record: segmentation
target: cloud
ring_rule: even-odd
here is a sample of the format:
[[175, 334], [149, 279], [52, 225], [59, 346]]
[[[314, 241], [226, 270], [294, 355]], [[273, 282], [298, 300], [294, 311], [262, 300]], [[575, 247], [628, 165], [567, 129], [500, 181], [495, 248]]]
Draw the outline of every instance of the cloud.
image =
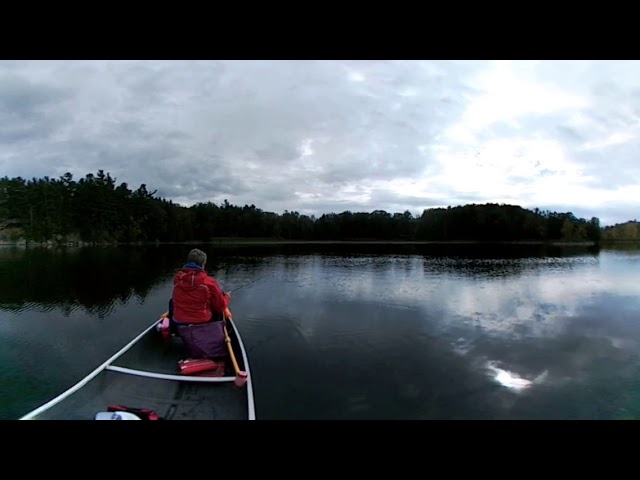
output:
[[252, 204], [267, 211], [298, 210], [318, 215], [343, 208], [358, 211], [382, 209], [420, 213], [423, 208], [475, 202], [509, 202], [532, 208], [558, 204], [560, 211], [583, 211], [589, 218], [606, 211], [608, 222], [625, 221], [640, 205], [636, 191], [640, 182], [640, 171], [635, 160], [640, 124], [640, 63], [633, 61], [257, 61], [3, 61], [0, 67], [0, 166], [8, 176], [55, 176], [70, 171], [77, 177], [102, 169], [134, 187], [142, 183], [186, 205], [206, 201]]
[[33, 139], [51, 139], [61, 123], [68, 121], [67, 117], [59, 112], [58, 106], [72, 95], [68, 90], [44, 84], [35, 83], [15, 75], [0, 76], [0, 138], [1, 144], [21, 149], [20, 142], [27, 142]]

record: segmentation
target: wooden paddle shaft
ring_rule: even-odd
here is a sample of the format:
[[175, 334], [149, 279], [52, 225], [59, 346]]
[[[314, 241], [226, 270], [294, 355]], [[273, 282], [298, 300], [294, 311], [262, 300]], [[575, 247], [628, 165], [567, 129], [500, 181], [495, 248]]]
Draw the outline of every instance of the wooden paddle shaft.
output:
[[240, 370], [236, 359], [234, 353], [228, 333], [226, 325], [224, 325], [225, 341], [227, 345], [229, 352], [234, 368], [236, 375], [240, 374]]

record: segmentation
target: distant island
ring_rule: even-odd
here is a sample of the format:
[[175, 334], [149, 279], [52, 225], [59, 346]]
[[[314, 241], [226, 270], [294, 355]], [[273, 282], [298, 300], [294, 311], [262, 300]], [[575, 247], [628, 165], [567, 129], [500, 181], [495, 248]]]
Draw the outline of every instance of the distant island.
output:
[[285, 210], [283, 214], [263, 211], [254, 205], [235, 206], [226, 200], [220, 205], [209, 202], [186, 207], [158, 197], [143, 184], [134, 191], [125, 183], [118, 185], [109, 173], [99, 170], [96, 175], [91, 173], [76, 181], [70, 172], [57, 179], [45, 178], [27, 180], [20, 177], [0, 179], [0, 243], [94, 244], [145, 243], [179, 243], [241, 240], [257, 242], [354, 242], [373, 241], [396, 242], [569, 242], [640, 241], [640, 225], [635, 220], [603, 229], [597, 217], [586, 219], [575, 217], [571, 212], [560, 213], [536, 209], [530, 210], [514, 205], [488, 203], [426, 209], [418, 217], [407, 211], [390, 213], [385, 211], [326, 213], [317, 218]]

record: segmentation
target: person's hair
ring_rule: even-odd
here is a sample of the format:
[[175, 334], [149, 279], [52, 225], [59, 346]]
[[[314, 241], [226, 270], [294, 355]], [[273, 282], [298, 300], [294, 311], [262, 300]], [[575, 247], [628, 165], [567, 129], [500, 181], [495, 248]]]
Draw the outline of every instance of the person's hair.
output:
[[189, 252], [187, 260], [189, 262], [193, 262], [202, 267], [205, 263], [207, 259], [207, 257], [206, 253], [198, 249], [194, 248]]

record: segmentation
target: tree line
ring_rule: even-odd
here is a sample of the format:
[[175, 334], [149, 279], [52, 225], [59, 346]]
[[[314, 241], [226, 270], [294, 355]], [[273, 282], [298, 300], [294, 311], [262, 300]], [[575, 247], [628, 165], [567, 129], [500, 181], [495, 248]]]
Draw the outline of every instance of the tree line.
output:
[[640, 242], [640, 223], [635, 220], [616, 224], [615, 225], [606, 227], [602, 229], [602, 241], [623, 242]]
[[126, 182], [119, 183], [109, 174], [99, 169], [96, 175], [90, 173], [76, 181], [70, 172], [56, 179], [47, 177], [27, 180], [21, 177], [0, 178], [0, 231], [6, 239], [13, 236], [36, 242], [53, 241], [75, 241], [107, 243], [210, 241], [217, 238], [249, 238], [293, 240], [480, 241], [600, 241], [603, 231], [596, 216], [589, 219], [578, 218], [570, 212], [562, 213], [494, 203], [425, 209], [421, 215], [415, 216], [408, 211], [392, 213], [386, 211], [327, 213], [317, 217], [286, 210], [281, 214], [261, 210], [254, 205], [236, 206], [226, 200], [220, 205], [204, 201], [188, 208], [157, 196], [143, 184], [133, 191]]

